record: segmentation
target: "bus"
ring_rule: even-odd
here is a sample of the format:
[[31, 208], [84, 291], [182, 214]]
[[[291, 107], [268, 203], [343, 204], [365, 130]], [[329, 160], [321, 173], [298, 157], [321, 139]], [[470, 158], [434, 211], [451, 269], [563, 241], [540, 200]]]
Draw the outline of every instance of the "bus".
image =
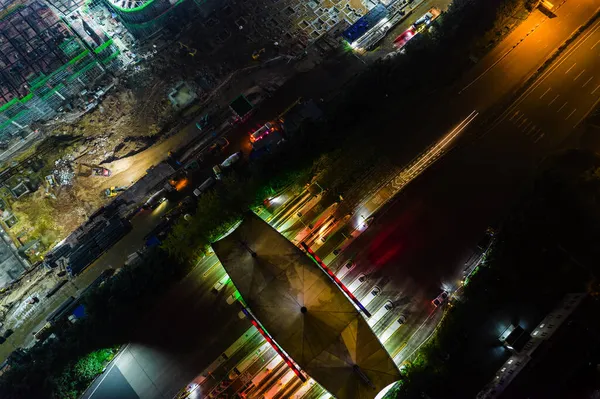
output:
[[364, 274], [360, 274], [347, 288], [349, 289], [349, 291], [353, 293], [354, 292], [366, 281], [366, 277]]
[[347, 260], [342, 266], [336, 273], [336, 276], [341, 280], [347, 275], [354, 266], [354, 262], [351, 260]]
[[247, 398], [249, 394], [256, 390], [257, 387], [264, 381], [274, 372], [280, 368], [284, 366], [283, 359], [279, 356], [275, 356], [250, 382], [246, 384], [242, 390], [238, 394], [238, 398]]
[[400, 327], [402, 325], [406, 322], [406, 317], [402, 314], [398, 319], [388, 326], [379, 338], [381, 343], [385, 343]]
[[228, 376], [229, 380], [233, 381], [237, 378], [243, 373], [253, 364], [266, 353], [267, 350], [271, 348], [271, 345], [265, 341], [259, 348], [253, 351], [243, 358], [230, 372]]
[[296, 376], [293, 370], [289, 369], [283, 376], [280, 380], [276, 381], [269, 390], [262, 396], [266, 399], [271, 399], [278, 394], [279, 391], [284, 389], [285, 385]]
[[394, 306], [392, 302], [388, 300], [384, 305], [379, 308], [379, 310], [368, 319], [368, 324], [372, 327], [378, 322], [390, 311], [394, 308]]

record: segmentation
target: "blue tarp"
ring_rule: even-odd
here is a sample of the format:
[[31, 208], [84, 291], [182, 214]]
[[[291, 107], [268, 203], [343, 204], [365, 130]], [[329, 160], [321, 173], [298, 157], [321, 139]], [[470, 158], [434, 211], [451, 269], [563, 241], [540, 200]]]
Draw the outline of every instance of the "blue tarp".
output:
[[80, 304], [80, 305], [76, 307], [72, 313], [77, 319], [80, 319], [84, 317], [85, 315], [85, 309], [83, 304]]
[[372, 9], [342, 33], [342, 37], [350, 43], [354, 42], [362, 36], [369, 30], [375, 26], [376, 24], [389, 15], [389, 11], [384, 5], [380, 3]]

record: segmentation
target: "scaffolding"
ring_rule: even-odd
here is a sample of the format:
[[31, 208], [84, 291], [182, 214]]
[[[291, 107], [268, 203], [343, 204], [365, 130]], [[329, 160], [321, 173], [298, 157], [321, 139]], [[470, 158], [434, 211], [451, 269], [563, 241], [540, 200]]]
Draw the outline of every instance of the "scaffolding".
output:
[[0, 141], [6, 142], [19, 133], [26, 132], [32, 123], [54, 117], [69, 100], [80, 94], [92, 85], [108, 71], [113, 73], [123, 66], [119, 58], [120, 50], [108, 36], [83, 15], [72, 11], [68, 6], [74, 7], [79, 5], [71, 2], [59, 3], [55, 0], [53, 6], [71, 12], [70, 16], [60, 15], [49, 5], [39, 0], [0, 0], [0, 7], [4, 10], [0, 15]]

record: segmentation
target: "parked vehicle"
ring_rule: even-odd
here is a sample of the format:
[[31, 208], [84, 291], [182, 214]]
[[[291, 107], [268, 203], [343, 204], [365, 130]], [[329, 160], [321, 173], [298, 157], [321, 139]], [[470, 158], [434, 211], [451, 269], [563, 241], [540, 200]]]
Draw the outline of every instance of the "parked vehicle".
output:
[[448, 293], [446, 291], [442, 291], [432, 302], [432, 304], [436, 307], [438, 307], [445, 302], [448, 297]]
[[194, 195], [198, 197], [204, 192], [214, 185], [216, 180], [212, 177], [210, 177], [204, 181], [200, 186], [193, 191]]

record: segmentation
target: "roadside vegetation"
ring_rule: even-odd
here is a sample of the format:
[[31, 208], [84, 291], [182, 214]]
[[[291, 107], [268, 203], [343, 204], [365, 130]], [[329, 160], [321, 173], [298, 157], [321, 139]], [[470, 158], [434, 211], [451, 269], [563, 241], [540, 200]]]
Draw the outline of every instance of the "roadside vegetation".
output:
[[[56, 338], [32, 349], [0, 378], [0, 398], [75, 398], [98, 373], [99, 368], [78, 366], [91, 353], [108, 348], [114, 348], [128, 341], [137, 321], [136, 315], [144, 314], [171, 284], [186, 275], [197, 258], [207, 252], [210, 243], [229, 230], [247, 209], [259, 207], [266, 198], [293, 184], [302, 186], [318, 176], [328, 182], [329, 196], [343, 194], [372, 168], [388, 167], [392, 173], [394, 163], [406, 163], [384, 139], [395, 133], [394, 143], [415, 141], [421, 143], [423, 138], [413, 138], [414, 131], [390, 132], [390, 117], [397, 119], [411, 114], [440, 84], [451, 84], [469, 65], [469, 52], [476, 39], [494, 26], [495, 10], [505, 1], [479, 2], [457, 0], [450, 9], [429, 32], [408, 44], [408, 55], [377, 64], [359, 77], [327, 107], [327, 120], [320, 124], [308, 123], [277, 152], [254, 163], [247, 168], [230, 172], [218, 187], [200, 198], [197, 211], [189, 220], [181, 220], [174, 228], [169, 238], [139, 266], [127, 266], [100, 286], [91, 289], [85, 299], [86, 317], [74, 325], [55, 331]], [[94, 355], [94, 359], [101, 358], [108, 360], [109, 356]]]
[[[451, 304], [437, 332], [412, 361], [405, 364], [404, 379], [400, 387], [387, 397], [411, 398], [434, 397], [457, 398], [474, 397], [510, 355], [509, 351], [504, 349], [498, 339], [502, 331], [497, 327], [525, 319], [531, 328], [545, 317], [567, 293], [588, 291], [600, 299], [596, 277], [600, 275], [598, 239], [600, 239], [600, 157], [592, 153], [573, 150], [557, 155], [546, 163], [537, 178], [532, 192], [527, 194], [504, 222], [491, 253], [456, 301]], [[590, 342], [590, 348], [600, 343]]]

